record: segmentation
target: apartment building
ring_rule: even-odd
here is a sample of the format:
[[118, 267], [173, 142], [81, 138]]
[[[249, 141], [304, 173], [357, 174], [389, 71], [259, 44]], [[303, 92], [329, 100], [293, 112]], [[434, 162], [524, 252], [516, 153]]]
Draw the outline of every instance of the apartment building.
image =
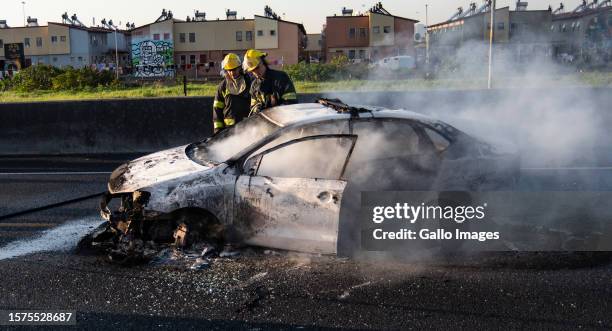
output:
[[[114, 31], [106, 28], [90, 28], [74, 22], [66, 23], [49, 22], [48, 25], [38, 26], [36, 19], [29, 18], [27, 27], [9, 27], [5, 21], [0, 21], [0, 69], [4, 71], [16, 70], [36, 64], [45, 64], [60, 67], [71, 66], [77, 68], [94, 65], [99, 68], [115, 66], [115, 36]], [[128, 61], [127, 37], [124, 31], [117, 34], [117, 53], [119, 53], [120, 65], [127, 65]], [[12, 56], [6, 57], [5, 49], [7, 45], [13, 49], [21, 50], [22, 59]]]
[[[535, 56], [549, 56], [551, 52], [551, 44], [550, 25], [552, 21], [552, 14], [550, 10], [527, 10], [527, 3], [518, 1], [516, 5], [516, 9], [511, 11], [509, 7], [495, 9], [494, 39], [496, 50], [503, 50], [511, 59], [522, 61], [528, 61]], [[468, 10], [459, 9], [449, 20], [428, 26], [431, 56], [435, 60], [455, 55], [457, 51], [464, 46], [473, 50], [481, 44], [483, 51], [489, 42], [491, 28], [490, 1], [485, 1], [481, 7], [477, 7], [476, 3], [471, 3]]]
[[578, 6], [573, 9], [566, 10], [563, 4], [553, 11], [552, 21], [549, 29], [552, 36], [553, 54], [558, 57], [573, 62], [580, 61], [592, 64], [608, 64], [612, 62], [612, 1], [608, 0], [592, 0], [591, 2], [581, 1]]
[[319, 34], [307, 34], [307, 42], [305, 50], [305, 58], [307, 62], [312, 63], [316, 63], [323, 62], [325, 58], [325, 54], [323, 46], [323, 36], [320, 32]]
[[190, 78], [219, 77], [222, 61], [226, 54], [233, 52], [241, 56], [250, 48], [260, 49], [268, 53], [267, 61], [274, 67], [297, 63], [305, 58], [306, 33], [303, 25], [281, 19], [266, 6], [264, 16], [256, 15], [252, 18], [238, 18], [236, 12], [228, 10], [225, 19], [208, 20], [205, 13], [197, 12], [195, 17], [189, 17], [185, 20], [179, 20], [164, 14], [155, 22], [132, 30], [132, 58], [135, 75], [139, 77], [152, 77], [184, 75]]
[[401, 55], [409, 55], [414, 56], [415, 50], [413, 43], [414, 31], [414, 25], [419, 21], [393, 15], [383, 8], [382, 3], [378, 3], [365, 13], [354, 15], [352, 9], [343, 8], [342, 15], [327, 16], [323, 34], [323, 41], [326, 59], [329, 60], [343, 54], [353, 61], [376, 61], [385, 57]]

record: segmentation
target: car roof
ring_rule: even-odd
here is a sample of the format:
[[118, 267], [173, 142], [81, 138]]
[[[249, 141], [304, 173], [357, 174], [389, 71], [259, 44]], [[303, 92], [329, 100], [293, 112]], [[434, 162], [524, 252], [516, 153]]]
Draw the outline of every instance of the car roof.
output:
[[[319, 103], [304, 103], [300, 104], [286, 105], [272, 108], [260, 114], [278, 126], [282, 127], [297, 124], [337, 119], [347, 119], [352, 116], [347, 112], [342, 112]], [[353, 106], [359, 110], [358, 118], [393, 118], [420, 121], [435, 126], [438, 124], [445, 124], [430, 117], [412, 111], [401, 109], [389, 109], [380, 107], [368, 106]]]

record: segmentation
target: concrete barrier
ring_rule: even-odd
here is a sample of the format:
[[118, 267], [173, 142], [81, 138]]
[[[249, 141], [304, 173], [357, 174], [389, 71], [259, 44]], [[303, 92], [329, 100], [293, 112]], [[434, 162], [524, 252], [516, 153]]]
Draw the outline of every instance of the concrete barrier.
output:
[[[16, 103], [0, 103], [0, 155], [55, 154], [144, 153], [181, 145], [206, 138], [212, 133], [212, 97], [179, 97], [171, 98], [126, 99]], [[340, 98], [347, 103], [376, 105], [393, 108], [403, 108], [425, 113], [444, 109], [448, 111], [459, 111], [475, 106], [493, 108], [502, 101], [506, 102], [528, 95], [532, 98], [539, 95], [546, 96], [550, 94], [550, 89], [509, 90], [446, 90], [395, 92], [357, 92], [333, 93], [323, 96]], [[555, 94], [567, 98], [560, 101], [563, 105], [575, 107], [599, 107], [600, 123], [609, 128], [612, 124], [610, 106], [612, 102], [612, 89], [607, 88], [589, 89], [579, 89], [571, 88], [566, 93], [557, 89]], [[312, 102], [322, 95], [316, 94], [301, 94], [299, 102]]]
[[15, 103], [0, 104], [0, 155], [29, 154], [85, 154], [108, 153], [134, 153], [147, 152], [184, 144], [208, 137], [212, 132], [211, 114], [212, 98], [187, 98], [125, 99], [85, 101]]

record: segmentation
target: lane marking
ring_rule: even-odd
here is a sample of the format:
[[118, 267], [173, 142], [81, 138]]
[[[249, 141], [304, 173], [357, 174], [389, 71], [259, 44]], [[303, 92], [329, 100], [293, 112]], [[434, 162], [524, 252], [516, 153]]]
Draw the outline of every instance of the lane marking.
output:
[[520, 168], [520, 170], [612, 170], [612, 166], [608, 166], [610, 167], [528, 167]]
[[104, 223], [98, 216], [93, 215], [85, 218], [70, 221], [48, 230], [32, 238], [25, 238], [21, 240], [12, 241], [0, 248], [0, 260], [12, 258], [34, 253], [52, 251], [67, 251], [74, 248], [83, 237], [89, 233], [95, 230], [95, 228]]
[[10, 173], [2, 172], [4, 173], [0, 173], [0, 176], [18, 176], [41, 175], [45, 176], [52, 175], [65, 175], [63, 176], [70, 175], [107, 175], [113, 173], [111, 172], [16, 172]]

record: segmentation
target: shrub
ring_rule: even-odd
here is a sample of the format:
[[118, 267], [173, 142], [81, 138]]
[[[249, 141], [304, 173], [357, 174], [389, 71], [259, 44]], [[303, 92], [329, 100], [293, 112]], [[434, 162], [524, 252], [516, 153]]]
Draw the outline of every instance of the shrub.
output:
[[12, 80], [12, 87], [17, 90], [24, 92], [31, 92], [37, 90], [47, 90], [51, 88], [53, 78], [60, 74], [62, 70], [49, 65], [34, 65], [19, 71]]
[[64, 72], [56, 76], [52, 81], [52, 87], [56, 90], [79, 90], [95, 88], [101, 86], [106, 87], [114, 85], [114, 76], [112, 72], [108, 71], [98, 71], [87, 67], [76, 69], [69, 67], [63, 71]]
[[329, 81], [356, 78], [365, 78], [368, 73], [368, 69], [367, 64], [351, 64], [349, 60], [346, 56], [342, 55], [342, 56], [335, 57], [328, 63], [314, 63], [308, 64], [304, 62], [301, 62], [297, 64], [285, 66], [284, 69], [293, 81], [310, 81], [314, 82]]

